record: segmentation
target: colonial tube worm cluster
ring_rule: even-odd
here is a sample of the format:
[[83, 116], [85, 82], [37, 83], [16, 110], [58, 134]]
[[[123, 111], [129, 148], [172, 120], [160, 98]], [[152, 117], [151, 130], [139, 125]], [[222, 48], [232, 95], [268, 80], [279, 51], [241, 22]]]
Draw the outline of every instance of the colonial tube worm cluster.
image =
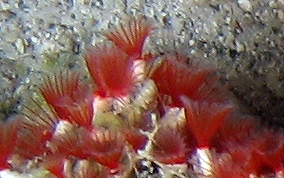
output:
[[105, 32], [106, 43], [86, 50], [85, 62], [93, 83], [86, 82], [79, 71], [59, 71], [44, 78], [43, 82], [39, 88], [41, 95], [37, 97], [31, 97], [29, 103], [23, 107], [23, 114], [0, 124], [0, 168], [21, 171], [27, 171], [31, 169], [40, 169], [48, 177], [71, 178], [144, 177], [204, 177], [224, 178], [273, 177], [283, 177], [284, 145], [284, 135], [281, 131], [261, 126], [257, 119], [250, 116], [240, 114], [232, 97], [214, 69], [194, 59], [189, 58], [181, 51], [160, 54], [145, 51], [144, 47], [148, 37], [157, 29], [152, 21], [144, 17], [132, 18]]

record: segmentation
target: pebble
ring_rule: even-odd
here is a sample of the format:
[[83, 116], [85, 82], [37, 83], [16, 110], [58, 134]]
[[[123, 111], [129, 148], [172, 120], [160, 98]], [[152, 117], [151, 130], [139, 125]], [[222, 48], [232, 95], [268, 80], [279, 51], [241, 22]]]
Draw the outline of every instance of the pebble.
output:
[[253, 7], [249, 0], [238, 0], [237, 2], [240, 7], [245, 11], [248, 11], [249, 12], [253, 10]]
[[25, 51], [25, 47], [26, 43], [23, 39], [19, 38], [14, 42], [16, 43], [14, 43], [17, 50], [20, 54], [23, 54]]

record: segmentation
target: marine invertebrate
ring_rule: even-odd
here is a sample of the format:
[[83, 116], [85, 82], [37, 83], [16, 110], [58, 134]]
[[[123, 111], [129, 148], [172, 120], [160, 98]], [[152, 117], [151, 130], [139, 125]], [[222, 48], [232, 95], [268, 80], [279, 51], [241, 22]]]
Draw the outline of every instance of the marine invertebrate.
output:
[[51, 75], [47, 76], [44, 80], [44, 84], [40, 88], [40, 90], [43, 95], [45, 99], [54, 109], [60, 118], [84, 127], [88, 128], [92, 123], [93, 109], [91, 106], [92, 100], [92, 94], [91, 90], [88, 85], [83, 85], [79, 83], [80, 78], [80, 74], [76, 72], [65, 71], [65, 72], [60, 71], [60, 72], [55, 74], [51, 76]]
[[156, 83], [159, 90], [159, 94], [163, 94], [169, 96], [172, 101], [172, 105], [177, 106], [182, 106], [182, 104], [179, 97], [183, 95], [193, 100], [206, 100], [212, 102], [216, 102], [225, 100], [225, 91], [221, 86], [216, 87], [218, 80], [216, 75], [213, 70], [207, 67], [201, 65], [197, 62], [190, 59], [189, 63], [186, 63], [187, 57], [181, 54], [174, 55], [170, 54], [166, 54], [168, 55], [162, 56], [162, 60], [160, 66], [152, 73], [151, 77]]
[[187, 121], [188, 126], [195, 136], [199, 147], [210, 147], [210, 140], [221, 126], [224, 121], [228, 118], [228, 116], [232, 111], [233, 106], [224, 104], [214, 103], [201, 102], [197, 101], [192, 101], [186, 98], [187, 97], [182, 97], [182, 102], [184, 103], [185, 109], [185, 113]]
[[97, 93], [98, 93], [102, 96], [109, 97], [122, 96], [127, 94], [133, 89], [135, 82], [135, 76], [133, 76], [133, 62], [124, 52], [120, 50], [116, 47], [112, 45], [108, 46], [102, 46], [94, 49], [90, 51], [86, 57], [86, 62], [92, 77], [97, 85], [98, 89]]
[[162, 128], [159, 128], [155, 136], [154, 135], [153, 148], [153, 154], [154, 158], [158, 160], [160, 162], [167, 164], [182, 164], [187, 162], [188, 157], [189, 153], [189, 149], [186, 144], [184, 137], [177, 129], [165, 127], [160, 127]]
[[0, 122], [0, 151], [0, 169], [3, 169], [10, 168], [9, 161], [9, 160], [13, 154], [17, 141], [17, 130], [19, 129], [20, 125], [20, 121], [18, 118], [14, 118], [10, 120], [5, 122], [5, 123]]
[[207, 175], [211, 175], [211, 162], [212, 156], [209, 149], [211, 148], [210, 143], [211, 140], [223, 123], [228, 117], [232, 110], [233, 106], [228, 105], [221, 103], [210, 103], [202, 101], [192, 101], [182, 96], [181, 100], [182, 100], [185, 108], [187, 123], [188, 127], [194, 135], [197, 141], [196, 156], [197, 165], [197, 172], [199, 171], [203, 174]]
[[[104, 34], [110, 40], [115, 43], [116, 46], [118, 47], [133, 59], [143, 59], [142, 55], [144, 43], [146, 39], [154, 29], [154, 26], [152, 21], [142, 16], [138, 16], [140, 17], [131, 17], [126, 24], [119, 24], [119, 26], [114, 28]], [[146, 59], [148, 58], [143, 58]]]
[[120, 133], [114, 130], [107, 130], [101, 129], [103, 130], [96, 130], [90, 133], [89, 137], [82, 138], [85, 142], [82, 152], [87, 154], [90, 155], [95, 158], [96, 161], [107, 167], [111, 169], [115, 169], [119, 167], [120, 163], [120, 160], [123, 154], [124, 149], [123, 148], [123, 144], [125, 143], [124, 138]]
[[[30, 100], [23, 108], [22, 122], [16, 119], [0, 124], [1, 148], [1, 169], [11, 168], [15, 169], [29, 166], [43, 169], [58, 177], [130, 177], [139, 177], [142, 163], [150, 163], [152, 174], [157, 173], [167, 176], [188, 177], [192, 175], [212, 177], [233, 177], [265, 176], [269, 173], [281, 177], [283, 172], [284, 146], [282, 133], [271, 130], [265, 130], [256, 122], [239, 114], [226, 89], [222, 84], [215, 70], [178, 51], [174, 54], [170, 53], [162, 54], [144, 54], [143, 47], [148, 37], [154, 29], [152, 22], [147, 20], [143, 17], [132, 17], [127, 23], [109, 31], [105, 35], [111, 42], [106, 45], [97, 46], [88, 50], [85, 56], [86, 66], [94, 83], [82, 82], [79, 72], [62, 71], [46, 76], [43, 81], [38, 95]], [[234, 166], [237, 170], [232, 174]], [[275, 146], [270, 149], [269, 144]]]

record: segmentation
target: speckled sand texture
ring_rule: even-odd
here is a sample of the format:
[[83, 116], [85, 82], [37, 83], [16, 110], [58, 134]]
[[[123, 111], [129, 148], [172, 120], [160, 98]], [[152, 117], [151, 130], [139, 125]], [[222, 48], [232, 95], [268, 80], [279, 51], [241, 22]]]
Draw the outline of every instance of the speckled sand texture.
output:
[[[21, 102], [21, 98], [28, 90], [32, 90], [34, 85], [40, 83], [40, 74], [64, 68], [84, 68], [82, 57], [86, 46], [97, 44], [104, 40], [100, 32], [132, 14], [136, 15], [142, 14], [155, 19], [158, 25], [166, 30], [157, 32], [150, 38], [150, 49], [156, 51], [160, 48], [171, 50], [177, 48], [186, 52], [190, 55], [215, 66], [219, 69], [225, 80], [229, 81], [230, 87], [242, 105], [253, 113], [266, 119], [284, 122], [284, 61], [283, 57], [284, 45], [284, 0], [173, 0], [169, 1], [165, 0], [154, 1], [150, 0], [127, 0], [123, 1], [103, 0], [52, 0], [48, 1], [34, 0], [1, 0], [0, 5], [0, 63], [1, 69], [0, 76], [0, 118], [5, 119], [17, 111], [17, 107]], [[168, 40], [161, 40], [166, 35]]]

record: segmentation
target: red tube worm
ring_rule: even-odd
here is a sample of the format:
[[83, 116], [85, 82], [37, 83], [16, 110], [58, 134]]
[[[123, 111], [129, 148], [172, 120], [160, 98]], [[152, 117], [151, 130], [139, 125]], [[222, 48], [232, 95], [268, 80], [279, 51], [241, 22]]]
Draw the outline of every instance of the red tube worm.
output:
[[202, 101], [194, 101], [190, 100], [186, 97], [182, 96], [181, 99], [184, 105], [185, 109], [185, 114], [187, 122], [187, 126], [194, 135], [198, 145], [194, 157], [196, 164], [194, 168], [196, 172], [200, 172], [200, 174], [204, 174], [206, 176], [210, 176], [212, 173], [212, 157], [210, 149], [211, 147], [210, 142], [216, 133], [218, 129], [222, 126], [223, 122], [227, 119], [233, 108], [232, 105], [225, 104], [219, 103], [210, 103]]
[[92, 94], [88, 86], [80, 85], [80, 77], [79, 73], [72, 72], [68, 71], [64, 72], [61, 71], [53, 76], [47, 76], [44, 80], [44, 84], [40, 88], [40, 89], [48, 104], [52, 106], [60, 118], [61, 119], [66, 120], [72, 123], [88, 128], [92, 127], [93, 110], [92, 103]]
[[17, 135], [19, 127], [20, 127], [21, 121], [17, 117], [15, 118], [10, 118], [10, 120], [4, 122], [0, 122], [0, 170], [10, 168], [8, 161], [11, 157], [13, 154], [15, 150], [14, 151], [17, 141]]
[[172, 101], [172, 105], [180, 107], [184, 104], [180, 101], [180, 96], [183, 95], [193, 100], [202, 100], [213, 102], [224, 100], [224, 94], [225, 90], [222, 90], [220, 86], [217, 85], [217, 78], [212, 69], [205, 68], [200, 66], [193, 61], [189, 64], [184, 63], [187, 59], [185, 56], [177, 54], [179, 55], [165, 55], [162, 60], [160, 66], [159, 65], [152, 74], [151, 77], [156, 83], [160, 94], [164, 95], [169, 96]]
[[133, 62], [126, 54], [116, 47], [112, 46], [101, 46], [89, 51], [85, 59], [89, 70], [92, 77], [96, 84], [98, 89], [97, 93], [103, 97], [119, 97], [124, 96], [130, 93], [133, 89], [134, 85], [136, 81], [133, 75]]
[[189, 150], [185, 142], [185, 140], [179, 131], [174, 128], [168, 127], [160, 127], [154, 137], [153, 144], [152, 153], [154, 158], [158, 161], [167, 164], [181, 164], [186, 163], [188, 158]]
[[144, 19], [146, 18], [142, 16], [139, 17], [135, 18], [135, 17], [131, 18], [124, 24], [119, 24], [119, 26], [114, 28], [106, 33], [105, 34], [106, 37], [113, 42], [119, 48], [123, 51], [129, 56], [133, 59], [142, 59], [142, 53], [144, 44], [146, 39], [152, 31], [154, 28], [152, 21]]

